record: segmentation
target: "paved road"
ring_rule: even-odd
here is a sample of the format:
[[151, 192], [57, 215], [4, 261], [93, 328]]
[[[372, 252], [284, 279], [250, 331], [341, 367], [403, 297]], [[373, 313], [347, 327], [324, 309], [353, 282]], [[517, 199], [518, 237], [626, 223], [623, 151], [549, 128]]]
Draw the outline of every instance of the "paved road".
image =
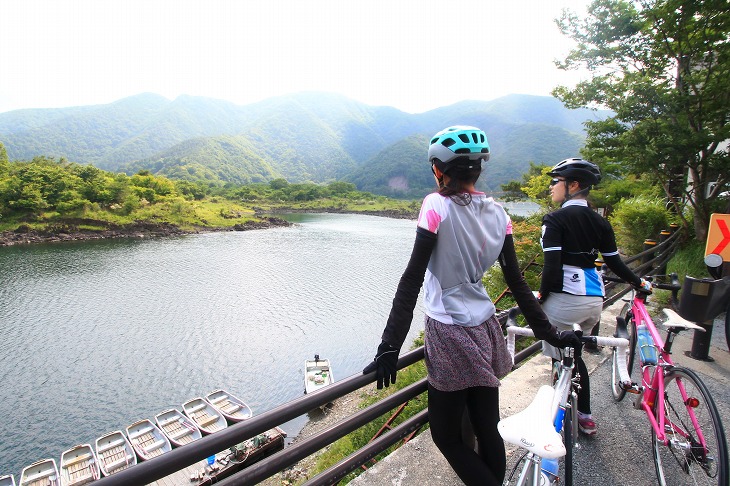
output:
[[[599, 420], [599, 435], [592, 438], [583, 436], [579, 439], [579, 449], [576, 453], [576, 485], [623, 485], [640, 486], [657, 484], [651, 446], [651, 434], [645, 412], [634, 409], [631, 401], [633, 396], [629, 395], [622, 402], [616, 403], [612, 398], [610, 390], [607, 385], [610, 381], [610, 359], [597, 368], [591, 378], [591, 383], [598, 385], [593, 388], [592, 411]], [[691, 343], [687, 341], [675, 343], [674, 361], [698, 372], [709, 389], [720, 411], [726, 435], [730, 429], [730, 370], [727, 350], [713, 349], [710, 355], [719, 357], [717, 363], [704, 363], [684, 355], [681, 348], [687, 345], [691, 348]]]
[[[598, 354], [586, 355], [586, 361], [591, 373], [592, 406], [599, 428], [598, 436], [590, 438], [581, 435], [576, 460], [576, 485], [607, 486], [645, 486], [657, 484], [652, 454], [650, 429], [644, 413], [633, 408], [630, 395], [618, 404], [612, 399], [610, 388], [610, 356], [607, 349]], [[429, 431], [426, 431], [350, 483], [359, 486], [377, 486], [388, 484], [399, 486], [463, 486], [433, 443]], [[685, 355], [691, 348], [692, 333], [676, 338], [673, 355], [675, 363], [691, 368], [698, 373], [709, 388], [720, 411], [726, 436], [730, 430], [730, 354], [725, 346], [724, 326], [716, 325], [709, 354], [714, 362], [698, 361]], [[501, 415], [508, 416], [521, 410], [530, 402], [538, 387], [549, 381], [549, 360], [541, 356], [534, 358], [504, 379], [500, 391]], [[612, 335], [611, 323], [615, 321], [614, 316], [621, 306], [621, 301], [604, 311], [601, 335]]]

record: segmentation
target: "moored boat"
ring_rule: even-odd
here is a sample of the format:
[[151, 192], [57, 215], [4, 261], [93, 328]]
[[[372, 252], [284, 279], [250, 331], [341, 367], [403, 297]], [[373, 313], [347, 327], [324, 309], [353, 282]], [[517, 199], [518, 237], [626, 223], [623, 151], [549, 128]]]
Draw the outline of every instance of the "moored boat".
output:
[[55, 486], [59, 485], [59, 476], [57, 467], [54, 459], [42, 459], [24, 468], [21, 474], [18, 486]]
[[61, 486], [81, 486], [93, 482], [101, 477], [99, 465], [94, 452], [90, 444], [81, 444], [62, 452], [59, 470], [60, 474], [60, 482]]
[[14, 481], [14, 477], [11, 473], [11, 475], [4, 475], [0, 476], [0, 486], [16, 486], [15, 479]]
[[134, 450], [125, 435], [120, 430], [116, 430], [96, 439], [95, 444], [95, 451], [99, 462], [100, 470], [104, 476], [109, 476], [125, 469], [137, 463], [137, 458]]
[[134, 423], [127, 427], [127, 435], [131, 444], [140, 460], [144, 461], [163, 454], [163, 453], [168, 452], [172, 449], [169, 439], [165, 436], [159, 428], [148, 419], [144, 419]]
[[176, 408], [173, 408], [162, 412], [154, 417], [159, 428], [168, 438], [174, 447], [179, 447], [192, 442], [202, 437], [201, 431], [193, 421]]
[[205, 399], [225, 417], [230, 423], [234, 423], [242, 421], [252, 417], [252, 412], [249, 406], [240, 399], [234, 396], [225, 390], [219, 389], [205, 395]]
[[330, 360], [321, 358], [316, 353], [313, 360], [305, 360], [304, 370], [305, 389], [305, 393], [307, 394], [315, 392], [334, 382], [334, 378], [330, 364]]
[[182, 405], [184, 413], [191, 419], [192, 419], [204, 434], [211, 434], [227, 427], [227, 422], [225, 417], [205, 399], [201, 397], [196, 397], [186, 402]]

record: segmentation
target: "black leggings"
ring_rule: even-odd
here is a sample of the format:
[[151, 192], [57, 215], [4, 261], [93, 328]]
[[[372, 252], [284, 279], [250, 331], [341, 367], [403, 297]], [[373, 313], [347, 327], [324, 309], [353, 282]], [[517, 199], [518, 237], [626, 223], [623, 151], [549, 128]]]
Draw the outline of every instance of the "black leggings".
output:
[[[428, 409], [430, 426], [433, 440], [436, 445], [459, 477], [467, 486], [476, 485], [501, 485], [505, 475], [506, 463], [504, 442], [497, 430], [497, 423], [499, 419], [499, 403], [498, 388], [482, 387], [475, 387], [453, 392], [442, 392], [428, 385]], [[479, 454], [467, 444], [462, 436], [462, 416], [467, 410], [479, 445]]]

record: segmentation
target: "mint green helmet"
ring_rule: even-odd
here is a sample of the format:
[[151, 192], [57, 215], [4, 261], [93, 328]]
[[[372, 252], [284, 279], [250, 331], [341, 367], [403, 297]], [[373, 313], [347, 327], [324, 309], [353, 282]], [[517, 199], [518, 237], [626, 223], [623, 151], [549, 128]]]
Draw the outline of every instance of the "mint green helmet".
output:
[[478, 128], [470, 126], [452, 126], [438, 132], [431, 138], [428, 151], [428, 158], [430, 163], [440, 162], [441, 170], [446, 172], [454, 163], [472, 168], [471, 164], [475, 162], [479, 164], [483, 161], [489, 161], [490, 150], [486, 135], [483, 131]]

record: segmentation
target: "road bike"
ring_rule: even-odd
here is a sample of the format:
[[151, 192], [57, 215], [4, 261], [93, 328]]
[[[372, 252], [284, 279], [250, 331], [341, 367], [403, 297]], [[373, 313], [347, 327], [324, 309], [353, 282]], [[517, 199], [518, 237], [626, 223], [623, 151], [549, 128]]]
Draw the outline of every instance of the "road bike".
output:
[[[663, 341], [646, 307], [648, 293], [632, 289], [625, 305], [617, 317], [616, 337], [626, 337], [630, 343], [626, 350], [616, 348], [612, 352], [612, 393], [615, 401], [621, 401], [628, 392], [635, 394], [634, 407], [645, 412], [651, 427], [653, 457], [658, 481], [661, 486], [697, 484], [728, 486], [728, 456], [726, 439], [718, 410], [708, 388], [694, 371], [674, 364], [670, 355], [674, 338], [685, 329], [704, 329], [684, 319], [671, 309], [665, 309], [667, 336]], [[639, 361], [640, 383], [626, 381], [619, 371], [625, 361], [630, 375], [638, 354]], [[675, 304], [680, 286], [674, 275], [671, 284], [665, 284], [652, 281], [652, 288], [671, 290]], [[619, 278], [604, 276], [604, 280], [622, 282]]]
[[[560, 476], [556, 460], [563, 457], [563, 485], [573, 486], [573, 452], [577, 437], [577, 393], [580, 389], [578, 373], [573, 377], [574, 359], [580, 356], [581, 348], [567, 347], [561, 350], [562, 360], [554, 362], [552, 377], [554, 386], [542, 385], [533, 400], [524, 410], [502, 420], [498, 424], [498, 431], [506, 442], [516, 445], [524, 449], [522, 455], [508, 474], [503, 484], [518, 486], [540, 486], [557, 485]], [[582, 336], [580, 341], [603, 346], [615, 346], [622, 351], [618, 358], [624, 380], [630, 384], [630, 378], [625, 362], [621, 368], [620, 360], [621, 356], [627, 356], [628, 340], [624, 338], [616, 338], [597, 336]], [[517, 326], [516, 319], [519, 312], [519, 308], [511, 308], [508, 314], [507, 323], [507, 347], [514, 360], [516, 335], [535, 336], [531, 329]], [[579, 325], [575, 325], [574, 330], [579, 337], [582, 333]]]

